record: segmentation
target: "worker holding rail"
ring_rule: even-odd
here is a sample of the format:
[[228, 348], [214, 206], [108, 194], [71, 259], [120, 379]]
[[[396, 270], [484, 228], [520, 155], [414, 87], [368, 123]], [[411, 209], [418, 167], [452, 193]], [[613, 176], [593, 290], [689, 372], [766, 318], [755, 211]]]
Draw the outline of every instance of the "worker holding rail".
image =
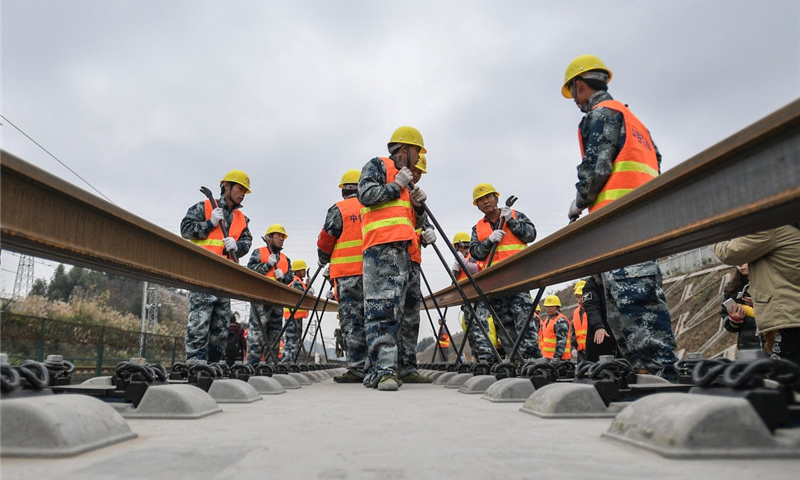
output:
[[[216, 202], [217, 206], [213, 206], [210, 198], [200, 202], [189, 208], [180, 225], [181, 236], [214, 253], [224, 256], [229, 252], [232, 260], [248, 253], [252, 244], [252, 237], [248, 226], [250, 221], [240, 210], [245, 195], [250, 193], [250, 179], [242, 170], [231, 170], [220, 180], [221, 196]], [[206, 293], [190, 292], [189, 297], [189, 312], [185, 339], [186, 359], [187, 365], [202, 360], [212, 363], [219, 362], [225, 352], [229, 325], [233, 316], [229, 299]]]
[[[565, 98], [571, 98], [585, 115], [578, 126], [582, 160], [578, 167], [577, 193], [568, 211], [569, 221], [575, 221], [586, 208], [590, 213], [620, 198], [660, 174], [661, 156], [646, 127], [624, 104], [613, 99], [607, 90], [613, 74], [597, 56], [583, 55], [574, 59], [567, 67], [561, 92]], [[662, 287], [662, 274], [657, 261], [653, 260], [602, 273], [603, 288], [606, 296], [607, 319], [622, 355], [630, 362], [638, 373], [660, 374], [671, 379], [678, 379], [670, 367], [677, 359], [674, 352], [676, 344], [670, 321], [670, 315]]]

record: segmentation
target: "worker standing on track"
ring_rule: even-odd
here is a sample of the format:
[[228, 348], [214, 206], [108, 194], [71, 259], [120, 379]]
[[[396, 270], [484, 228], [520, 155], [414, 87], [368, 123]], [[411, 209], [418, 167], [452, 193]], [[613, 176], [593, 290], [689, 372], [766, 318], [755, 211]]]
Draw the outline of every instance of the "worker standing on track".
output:
[[[574, 59], [567, 67], [561, 92], [565, 98], [572, 98], [585, 115], [579, 124], [579, 135], [583, 159], [578, 167], [577, 194], [569, 209], [568, 216], [571, 222], [576, 220], [587, 207], [592, 212], [621, 197], [660, 174], [661, 156], [647, 129], [622, 102], [615, 101], [607, 91], [607, 86], [613, 74], [598, 57], [591, 55], [583, 55]], [[662, 288], [662, 275], [657, 261], [650, 261], [602, 273], [602, 280], [606, 296], [607, 318], [621, 352], [638, 373], [663, 374], [664, 366], [671, 366], [677, 359], [674, 353], [676, 346], [668, 308]], [[669, 377], [678, 377], [670, 371]]]
[[[282, 327], [282, 318], [283, 310], [281, 306], [269, 303], [259, 304], [251, 303], [248, 333], [248, 363], [253, 364], [258, 364], [263, 356], [266, 364], [275, 360], [265, 356], [269, 354], [268, 348], [274, 344]], [[252, 270], [278, 282], [289, 285], [294, 279], [290, 259], [281, 251], [288, 236], [284, 227], [279, 224], [273, 224], [268, 227], [266, 234], [262, 238], [267, 245], [254, 250], [246, 267]], [[263, 338], [261, 326], [263, 322], [268, 338]], [[283, 362], [287, 361], [287, 355], [283, 355]]]
[[367, 350], [364, 384], [368, 387], [386, 391], [394, 391], [399, 388], [397, 335], [403, 316], [412, 264], [408, 248], [418, 227], [422, 227], [426, 219], [424, 204], [427, 195], [416, 185], [410, 192], [409, 185], [414, 177], [411, 168], [416, 164], [420, 153], [426, 153], [421, 134], [414, 127], [402, 126], [395, 130], [388, 144], [390, 158], [376, 157], [369, 161], [362, 169], [358, 187], [358, 198], [364, 207], [362, 211], [364, 297]]
[[[303, 319], [307, 318], [310, 313], [306, 310], [298, 309], [295, 313], [293, 320], [291, 317], [291, 309], [284, 307], [283, 312], [284, 321], [288, 323], [285, 329], [284, 336], [285, 339], [283, 352], [282, 363], [295, 363], [294, 360], [297, 356], [297, 352], [301, 349], [300, 340], [303, 327]], [[305, 261], [301, 259], [293, 260], [291, 264], [293, 275], [293, 279], [290, 286], [302, 292], [308, 289], [308, 295], [314, 295], [314, 288], [307, 288], [305, 279], [307, 271], [307, 265]]]
[[586, 345], [588, 318], [584, 309], [582, 297], [583, 293], [583, 288], [586, 284], [586, 280], [580, 280], [575, 284], [574, 293], [578, 305], [573, 312], [571, 324], [572, 326], [572, 335], [571, 339], [573, 351], [572, 358], [579, 363], [586, 359]]
[[[483, 269], [484, 262], [476, 262], [471, 256], [469, 252], [470, 244], [470, 234], [461, 230], [455, 234], [452, 241], [454, 248], [470, 275], [474, 275]], [[476, 336], [482, 336], [480, 329], [474, 326], [470, 329], [467, 337], [471, 352], [477, 358]], [[454, 276], [460, 282], [468, 277], [457, 260], [450, 266]], [[466, 325], [469, 321], [470, 316], [469, 309], [466, 305], [462, 305], [461, 308], [464, 327], [461, 327], [466, 330]]]
[[364, 376], [364, 366], [366, 354], [366, 338], [364, 328], [364, 313], [362, 253], [362, 206], [357, 197], [357, 193], [360, 170], [350, 169], [343, 174], [339, 186], [341, 190], [342, 199], [328, 209], [323, 227], [318, 236], [317, 248], [319, 264], [328, 270], [330, 279], [333, 284], [337, 301], [342, 340], [348, 364], [348, 372], [333, 378], [336, 383], [362, 383]]
[[[250, 193], [250, 179], [242, 170], [230, 170], [220, 182], [221, 192], [217, 208], [212, 207], [211, 201], [207, 199], [190, 207], [180, 225], [181, 236], [214, 253], [225, 256], [227, 252], [234, 252], [237, 259], [248, 252], [252, 244], [252, 237], [248, 228], [249, 220], [240, 210], [242, 202], [246, 194]], [[204, 293], [190, 292], [189, 297], [189, 313], [185, 339], [186, 363], [194, 363], [200, 360], [206, 360], [211, 363], [219, 362], [226, 349], [228, 330], [233, 315], [230, 304], [230, 299]], [[222, 221], [228, 228], [229, 236], [225, 237], [222, 231]]]
[[[480, 183], [473, 189], [473, 203], [485, 216], [473, 227], [470, 242], [470, 256], [478, 261], [487, 261], [493, 246], [497, 245], [493, 259], [494, 263], [502, 261], [521, 251], [536, 238], [536, 229], [531, 220], [521, 212], [508, 207], [498, 208], [499, 193], [490, 183]], [[533, 308], [533, 303], [529, 292], [521, 292], [514, 294], [496, 297], [489, 300], [498, 317], [493, 320], [501, 323], [507, 332], [516, 337], [522, 330]], [[526, 360], [541, 358], [542, 355], [538, 345], [538, 334], [536, 326], [532, 321], [520, 346], [520, 352]], [[477, 333], [475, 339], [478, 352], [476, 356], [482, 362], [494, 362], [495, 359], [485, 337]], [[479, 303], [476, 313], [488, 331], [487, 318], [490, 312], [483, 303]], [[498, 327], [500, 342], [511, 351], [515, 339], [504, 337]], [[499, 229], [501, 218], [504, 226]]]
[[544, 357], [557, 360], [569, 360], [571, 347], [570, 336], [570, 323], [566, 316], [560, 313], [561, 301], [557, 295], [549, 295], [544, 299], [544, 304], [547, 317], [543, 319], [542, 330], [542, 353]]

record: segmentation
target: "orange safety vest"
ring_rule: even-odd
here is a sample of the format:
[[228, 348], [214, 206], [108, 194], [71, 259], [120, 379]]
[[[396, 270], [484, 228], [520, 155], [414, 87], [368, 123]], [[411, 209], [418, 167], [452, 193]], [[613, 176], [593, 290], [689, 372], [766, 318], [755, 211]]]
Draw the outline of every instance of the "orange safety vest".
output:
[[450, 337], [446, 332], [442, 332], [442, 334], [438, 342], [440, 347], [444, 349], [449, 348], [450, 346]]
[[[372, 246], [400, 241], [411, 241], [415, 235], [414, 227], [415, 217], [411, 204], [408, 189], [404, 187], [398, 199], [388, 201], [378, 205], [370, 206], [365, 206], [361, 209], [362, 217], [362, 227], [363, 251]], [[393, 182], [399, 170], [394, 165], [393, 159], [381, 158], [384, 162], [387, 174], [386, 183]]]
[[[570, 321], [563, 314], [559, 313], [556, 317], [543, 319], [541, 334], [542, 341], [541, 346], [543, 357], [548, 358], [554, 358], [555, 351], [557, 344], [557, 338], [555, 332], [555, 325], [559, 318], [563, 318], [569, 326]], [[570, 333], [568, 330], [567, 335], [565, 348], [561, 359], [569, 359], [571, 347], [570, 344]]]
[[[457, 279], [459, 281], [467, 278], [467, 276], [463, 269], [460, 269]], [[477, 261], [475, 262], [478, 267], [478, 271], [482, 271], [485, 267], [485, 262], [481, 261]], [[471, 253], [467, 253], [465, 256], [465, 263], [467, 263], [471, 257]]]
[[[493, 259], [493, 263], [497, 263], [525, 249], [527, 245], [523, 242], [515, 235], [511, 231], [507, 223], [504, 223], [503, 229], [506, 233], [497, 245]], [[490, 222], [484, 217], [476, 225], [477, 240], [481, 242], [488, 238], [494, 230]], [[517, 218], [517, 211], [512, 209], [512, 218]]]
[[422, 258], [421, 255], [421, 229], [417, 229], [411, 242], [408, 247], [408, 249], [412, 262], [421, 265]]
[[[297, 319], [303, 319], [308, 317], [308, 310], [297, 309], [294, 318]], [[291, 315], [291, 309], [284, 307], [283, 314], [283, 319], [289, 319]], [[294, 275], [294, 281], [299, 281], [302, 285], [304, 290], [306, 290], [306, 286], [301, 277]]]
[[[224, 246], [222, 229], [219, 225], [211, 230], [207, 238], [203, 239], [192, 239], [191, 242], [219, 255], [224, 256]], [[239, 209], [233, 210], [233, 219], [232, 223], [229, 227], [229, 235], [233, 238], [238, 241], [242, 233], [247, 226], [247, 222], [243, 213]], [[206, 199], [204, 203], [206, 220], [210, 220], [213, 209], [210, 199]]]
[[[277, 281], [275, 274], [275, 269], [279, 269], [286, 273], [290, 270], [288, 259], [283, 253], [279, 253], [279, 260], [277, 264], [264, 275]], [[265, 246], [258, 249], [261, 263], [267, 263], [271, 254], [268, 248]]]
[[342, 216], [343, 224], [342, 233], [336, 241], [330, 259], [330, 275], [331, 279], [349, 276], [363, 275], [362, 238], [362, 219], [361, 212], [362, 206], [355, 196], [335, 203]]
[[[597, 104], [593, 109], [600, 107], [608, 108], [620, 112], [623, 116], [626, 134], [624, 146], [613, 162], [611, 174], [589, 210], [591, 212], [623, 196], [659, 175], [659, 167], [655, 147], [647, 129], [635, 115], [621, 102], [614, 100], [607, 100]], [[583, 142], [579, 131], [579, 139], [582, 156], [585, 155]]]
[[573, 314], [572, 325], [574, 329], [578, 346], [578, 351], [584, 351], [586, 348], [588, 317], [585, 311], [584, 311], [579, 307], [574, 310]]

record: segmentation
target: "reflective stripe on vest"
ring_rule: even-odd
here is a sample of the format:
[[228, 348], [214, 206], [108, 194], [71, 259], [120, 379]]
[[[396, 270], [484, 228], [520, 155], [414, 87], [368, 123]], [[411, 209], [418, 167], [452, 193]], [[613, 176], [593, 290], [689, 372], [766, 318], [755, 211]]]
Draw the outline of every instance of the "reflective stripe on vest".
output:
[[356, 197], [352, 197], [338, 202], [335, 206], [339, 209], [343, 222], [342, 232], [334, 245], [330, 260], [330, 277], [333, 279], [348, 276], [363, 275], [362, 256], [363, 247], [362, 234], [362, 221], [361, 212], [362, 206]]
[[[497, 263], [525, 249], [527, 245], [511, 232], [510, 227], [505, 222], [503, 229], [506, 233], [497, 245], [493, 259], [493, 263]], [[485, 217], [480, 220], [476, 226], [477, 240], [481, 242], [487, 239], [495, 229], [494, 229], [489, 221]], [[512, 218], [517, 218], [517, 211], [512, 209]]]
[[[308, 310], [297, 309], [293, 318], [298, 319], [303, 319], [308, 317]], [[291, 309], [284, 307], [283, 314], [283, 319], [289, 319], [291, 315]], [[293, 281], [299, 281], [303, 287], [303, 290], [306, 290], [306, 286], [301, 277], [295, 275]]]
[[[554, 356], [557, 345], [557, 338], [555, 332], [555, 326], [558, 320], [563, 318], [569, 327], [569, 320], [563, 314], [559, 313], [556, 317], [543, 319], [541, 335], [541, 349], [544, 358], [553, 358]], [[570, 333], [568, 328], [565, 347], [561, 359], [569, 359], [571, 346], [570, 345]]]
[[[224, 235], [220, 225], [211, 229], [207, 238], [203, 239], [192, 239], [191, 242], [208, 250], [219, 255], [224, 256]], [[240, 238], [241, 234], [247, 226], [247, 222], [244, 215], [239, 209], [233, 210], [233, 221], [229, 228], [229, 235], [237, 241]], [[204, 208], [206, 220], [210, 220], [213, 209], [210, 199], [206, 199], [204, 203]]]
[[[414, 236], [414, 230], [415, 216], [411, 205], [409, 193], [407, 187], [401, 190], [400, 198], [372, 206], [365, 206], [361, 209], [362, 217], [362, 227], [363, 249], [365, 250], [371, 246], [399, 241], [410, 241]], [[386, 184], [393, 182], [399, 170], [395, 168], [393, 160], [386, 158], [382, 158], [387, 172]]]
[[[285, 275], [289, 270], [289, 265], [288, 258], [283, 253], [279, 253], [279, 262], [264, 275], [277, 281], [274, 273], [276, 269], [280, 269]], [[268, 263], [269, 257], [271, 254], [267, 246], [258, 248], [261, 263]]]
[[586, 347], [588, 316], [584, 311], [581, 315], [581, 308], [577, 307], [573, 313], [573, 317], [572, 324], [574, 329], [579, 351], [584, 351]]
[[[618, 154], [612, 165], [612, 171], [607, 181], [593, 203], [589, 208], [590, 213], [609, 203], [622, 197], [638, 187], [659, 175], [659, 166], [654, 145], [647, 129], [633, 113], [621, 102], [614, 100], [608, 100], [598, 103], [593, 109], [603, 107], [620, 112], [623, 116], [626, 134], [624, 146]], [[584, 147], [579, 131], [579, 140], [581, 144], [581, 152], [584, 156]]]

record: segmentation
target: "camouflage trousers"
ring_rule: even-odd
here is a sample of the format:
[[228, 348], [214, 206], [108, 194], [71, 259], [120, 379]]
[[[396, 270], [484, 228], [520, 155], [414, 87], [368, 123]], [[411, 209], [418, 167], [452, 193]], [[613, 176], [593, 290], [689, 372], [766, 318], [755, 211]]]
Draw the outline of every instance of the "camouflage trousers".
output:
[[189, 292], [189, 312], [185, 339], [186, 361], [191, 362], [199, 360], [205, 360], [211, 363], [219, 362], [225, 350], [228, 334], [228, 327], [233, 317], [231, 309], [230, 299], [203, 293]]
[[364, 382], [365, 386], [374, 387], [382, 376], [389, 374], [398, 375], [398, 334], [404, 314], [412, 264], [408, 250], [408, 242], [394, 242], [369, 247], [363, 253], [363, 273], [365, 324], [367, 351]]
[[409, 275], [407, 292], [403, 304], [403, 314], [398, 337], [398, 375], [402, 377], [417, 371], [417, 365], [416, 346], [418, 342], [420, 323], [420, 305], [422, 301], [422, 295], [420, 282], [421, 276], [420, 264], [412, 262], [411, 270]]
[[676, 345], [669, 312], [662, 286], [662, 275], [657, 261], [650, 261], [603, 273], [602, 278], [606, 301], [607, 320], [623, 357], [631, 363], [635, 371], [644, 369], [651, 373], [658, 373], [666, 365], [674, 364], [677, 360], [675, 353]]
[[349, 371], [359, 376], [363, 376], [367, 347], [365, 330], [363, 280], [362, 275], [336, 278], [335, 283], [338, 302], [338, 312]]
[[[500, 319], [494, 318], [498, 338], [502, 343], [503, 347], [507, 354], [511, 355], [513, 346], [528, 319], [530, 324], [519, 348], [522, 357], [527, 360], [541, 358], [542, 354], [538, 342], [538, 325], [534, 318], [529, 318], [533, 308], [533, 303], [529, 292], [522, 292], [512, 295], [488, 299], [491, 306]], [[496, 361], [492, 353], [488, 340], [478, 329], [474, 338], [477, 350], [478, 361], [491, 363]], [[490, 311], [484, 303], [479, 303], [476, 309], [476, 313], [487, 332], [489, 331], [488, 318]]]
[[299, 352], [301, 350], [300, 345], [300, 337], [302, 333], [303, 324], [302, 319], [292, 319], [294, 320], [284, 319], [287, 323], [284, 334], [284, 343], [283, 354], [281, 359], [281, 363], [288, 364], [293, 364], [300, 361]]
[[[252, 364], [259, 363], [263, 354], [265, 363], [275, 363], [275, 359], [278, 354], [279, 345], [277, 342], [278, 336], [282, 327], [283, 315], [283, 308], [279, 306], [268, 304], [251, 304], [248, 325], [248, 336], [247, 340], [248, 348], [248, 362]], [[263, 322], [268, 337], [265, 342], [262, 334], [261, 325]], [[274, 345], [271, 358], [268, 354], [268, 347]]]

